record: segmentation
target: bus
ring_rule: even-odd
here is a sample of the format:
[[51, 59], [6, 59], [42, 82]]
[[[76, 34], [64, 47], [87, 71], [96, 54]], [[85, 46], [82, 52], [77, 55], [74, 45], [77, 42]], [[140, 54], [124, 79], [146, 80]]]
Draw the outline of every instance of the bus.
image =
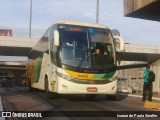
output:
[[[117, 90], [117, 73], [116, 44], [115, 39], [119, 41], [120, 51], [124, 51], [124, 40], [122, 37], [113, 35], [110, 29], [105, 25], [90, 22], [69, 20], [60, 20], [53, 24], [49, 27], [41, 38], [34, 47], [33, 47], [28, 56], [29, 61], [26, 74], [28, 83], [29, 90], [31, 91], [36, 88], [37, 89], [44, 90], [48, 98], [54, 97], [58, 94], [84, 94], [88, 98], [95, 98], [97, 94], [115, 94]], [[100, 49], [102, 57], [100, 58], [101, 62], [99, 63], [95, 62], [95, 57], [98, 55], [95, 53], [96, 49]]]

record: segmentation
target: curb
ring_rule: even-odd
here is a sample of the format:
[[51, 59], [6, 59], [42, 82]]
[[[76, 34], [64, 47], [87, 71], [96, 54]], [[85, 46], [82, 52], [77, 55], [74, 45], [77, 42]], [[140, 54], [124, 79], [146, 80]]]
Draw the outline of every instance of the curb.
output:
[[[129, 95], [127, 96], [135, 97], [142, 98], [142, 95], [136, 95], [123, 93], [118, 93], [116, 94], [123, 95]], [[152, 97], [153, 100], [157, 100], [160, 101], [160, 98], [156, 97]]]

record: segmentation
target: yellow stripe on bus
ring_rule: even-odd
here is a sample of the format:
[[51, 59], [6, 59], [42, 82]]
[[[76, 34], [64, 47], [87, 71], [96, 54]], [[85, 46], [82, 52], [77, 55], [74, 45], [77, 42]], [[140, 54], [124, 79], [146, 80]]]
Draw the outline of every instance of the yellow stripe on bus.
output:
[[74, 78], [83, 79], [88, 80], [92, 80], [90, 79], [95, 80], [106, 80], [106, 78], [102, 78], [106, 75], [105, 74], [101, 74], [99, 76], [101, 77], [94, 77], [98, 74], [83, 73], [76, 72], [68, 70], [65, 70], [66, 73], [70, 76]]

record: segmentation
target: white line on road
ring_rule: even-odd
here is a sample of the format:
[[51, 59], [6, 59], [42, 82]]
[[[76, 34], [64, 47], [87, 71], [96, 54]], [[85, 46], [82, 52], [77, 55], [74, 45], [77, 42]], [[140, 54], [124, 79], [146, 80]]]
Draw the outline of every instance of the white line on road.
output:
[[[142, 97], [141, 95], [136, 95], [128, 94], [128, 96], [137, 97], [143, 98]], [[151, 98], [155, 100], [160, 100], [160, 98], [154, 97]]]
[[[2, 101], [1, 100], [1, 95], [0, 97], [0, 111], [3, 111]], [[1, 117], [0, 116], [0, 120], [5, 120], [5, 118]]]
[[[142, 97], [142, 95], [137, 95], [129, 94], [121, 93], [117, 93], [120, 95], [127, 95], [133, 97], [143, 98]], [[152, 99], [156, 100], [160, 100], [160, 98], [156, 97], [152, 97]]]

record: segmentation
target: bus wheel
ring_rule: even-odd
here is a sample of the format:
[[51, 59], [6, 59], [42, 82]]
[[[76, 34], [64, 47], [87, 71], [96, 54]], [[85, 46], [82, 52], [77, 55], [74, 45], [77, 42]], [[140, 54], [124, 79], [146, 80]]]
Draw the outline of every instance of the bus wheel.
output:
[[97, 95], [95, 94], [85, 94], [87, 100], [94, 100]]
[[28, 79], [28, 83], [29, 91], [32, 92], [34, 91], [34, 88], [31, 87], [31, 78], [29, 81]]
[[53, 93], [49, 91], [49, 89], [48, 78], [45, 78], [45, 92], [46, 96], [48, 99], [52, 99], [57, 97], [56, 93]]

